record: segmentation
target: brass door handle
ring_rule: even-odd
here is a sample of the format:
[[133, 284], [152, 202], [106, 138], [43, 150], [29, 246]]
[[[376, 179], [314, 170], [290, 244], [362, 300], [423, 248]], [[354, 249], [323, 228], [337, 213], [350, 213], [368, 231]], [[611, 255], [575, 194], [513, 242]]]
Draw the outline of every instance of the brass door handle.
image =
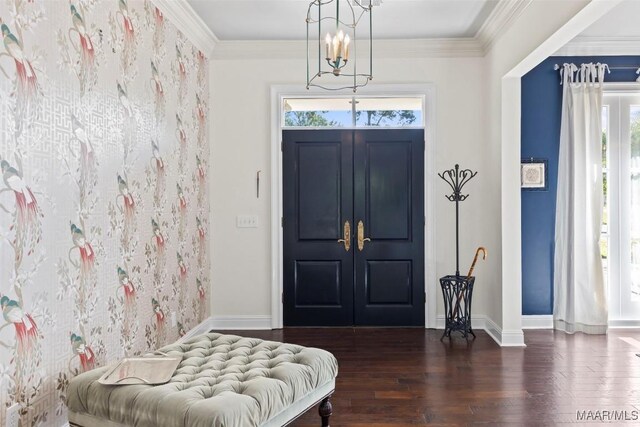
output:
[[364, 235], [364, 225], [362, 221], [358, 221], [357, 231], [357, 235], [358, 247], [359, 251], [362, 251], [364, 247], [364, 243], [365, 241], [369, 241], [370, 243], [371, 239], [369, 238], [365, 238]]
[[351, 232], [350, 225], [349, 221], [345, 221], [343, 228], [343, 239], [338, 239], [337, 242], [339, 243], [343, 243], [346, 252], [350, 251], [351, 237]]

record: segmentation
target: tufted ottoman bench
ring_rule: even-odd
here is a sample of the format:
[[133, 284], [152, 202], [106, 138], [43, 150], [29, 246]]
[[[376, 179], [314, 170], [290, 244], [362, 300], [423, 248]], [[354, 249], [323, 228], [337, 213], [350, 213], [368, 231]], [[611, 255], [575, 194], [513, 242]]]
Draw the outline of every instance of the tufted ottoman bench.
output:
[[112, 427], [125, 426], [148, 427], [242, 427], [259, 426], [278, 427], [288, 424], [319, 402], [322, 426], [328, 426], [331, 413], [330, 396], [334, 390], [338, 367], [335, 357], [324, 350], [231, 335], [208, 333], [164, 347], [157, 351], [172, 357], [181, 357], [182, 361], [168, 383], [156, 386], [142, 385], [107, 386], [97, 381], [109, 367], [97, 369], [79, 375], [70, 381], [67, 397], [70, 425], [86, 427]]

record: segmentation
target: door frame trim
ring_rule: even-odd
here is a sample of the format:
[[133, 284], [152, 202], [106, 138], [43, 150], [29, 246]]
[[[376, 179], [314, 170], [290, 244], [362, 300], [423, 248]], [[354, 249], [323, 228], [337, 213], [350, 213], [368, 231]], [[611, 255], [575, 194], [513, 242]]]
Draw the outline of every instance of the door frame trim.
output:
[[[369, 85], [359, 89], [359, 94], [367, 96], [413, 96], [422, 98], [425, 142], [424, 177], [424, 211], [426, 219], [425, 230], [425, 291], [427, 296], [425, 304], [425, 328], [436, 328], [437, 275], [436, 270], [436, 230], [435, 187], [436, 165], [435, 159], [437, 142], [436, 133], [436, 87], [432, 82], [423, 84], [391, 84]], [[281, 107], [284, 97], [326, 97], [337, 96], [320, 90], [306, 90], [302, 85], [271, 85], [271, 108], [270, 180], [271, 208], [270, 232], [271, 240], [271, 325], [273, 329], [283, 328], [283, 273], [282, 269], [283, 255], [283, 232], [281, 220], [283, 213], [282, 204], [283, 198], [282, 155], [281, 146], [282, 124]]]

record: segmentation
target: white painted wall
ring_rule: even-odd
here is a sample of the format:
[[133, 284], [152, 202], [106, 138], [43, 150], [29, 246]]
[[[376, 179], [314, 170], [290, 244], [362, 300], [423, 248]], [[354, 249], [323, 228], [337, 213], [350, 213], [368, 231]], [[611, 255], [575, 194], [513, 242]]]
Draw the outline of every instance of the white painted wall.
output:
[[[303, 88], [305, 79], [305, 61], [297, 59], [240, 59], [235, 54], [233, 59], [214, 59], [211, 64], [212, 106], [212, 184], [213, 264], [212, 315], [218, 316], [270, 315], [270, 178], [270, 87], [274, 84], [298, 84]], [[376, 55], [374, 67], [375, 83], [434, 83], [437, 91], [437, 132], [436, 167], [439, 172], [457, 163], [479, 171], [478, 177], [467, 187], [472, 196], [463, 204], [461, 219], [461, 234], [467, 237], [461, 243], [461, 270], [466, 271], [477, 246], [486, 246], [489, 251], [489, 261], [475, 269], [478, 276], [473, 308], [475, 314], [486, 314], [496, 296], [488, 291], [499, 278], [496, 247], [489, 243], [495, 240], [496, 230], [485, 226], [497, 215], [498, 204], [488, 205], [483, 197], [491, 188], [483, 152], [486, 145], [486, 86], [484, 82], [482, 58], [429, 58], [415, 59], [403, 58], [385, 59]], [[437, 277], [454, 272], [455, 266], [453, 205], [444, 198], [447, 191], [446, 183], [436, 182], [437, 250]], [[256, 229], [235, 229], [235, 217], [239, 214], [258, 214], [261, 225]], [[255, 173], [262, 169], [262, 188], [260, 200], [255, 196]], [[437, 314], [442, 314], [442, 301], [438, 290]]]
[[489, 105], [488, 136], [486, 155], [487, 169], [491, 171], [491, 182], [495, 183], [495, 191], [487, 193], [487, 204], [500, 207], [489, 225], [496, 233], [497, 241], [493, 242], [499, 250], [500, 279], [493, 284], [492, 293], [496, 296], [488, 310], [488, 316], [496, 321], [504, 333], [513, 334], [513, 345], [522, 342], [521, 315], [521, 242], [519, 177], [520, 149], [519, 139], [511, 136], [520, 134], [520, 76], [504, 79], [505, 75], [567, 22], [590, 1], [586, 0], [548, 2], [533, 0], [517, 19], [504, 31], [493, 45], [485, 58]]

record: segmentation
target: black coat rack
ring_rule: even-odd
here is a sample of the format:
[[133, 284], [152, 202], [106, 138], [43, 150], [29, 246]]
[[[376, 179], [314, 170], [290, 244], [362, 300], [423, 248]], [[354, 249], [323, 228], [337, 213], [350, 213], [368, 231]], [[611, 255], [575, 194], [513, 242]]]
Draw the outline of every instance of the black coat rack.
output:
[[456, 258], [456, 268], [455, 275], [443, 276], [440, 280], [443, 293], [445, 309], [445, 330], [441, 338], [450, 337], [453, 331], [461, 331], [466, 339], [470, 333], [475, 338], [471, 325], [471, 303], [473, 287], [475, 276], [461, 277], [459, 267], [459, 203], [466, 200], [469, 196], [462, 193], [464, 186], [478, 174], [468, 169], [461, 169], [457, 163], [453, 169], [446, 170], [438, 175], [448, 184], [453, 192], [445, 197], [450, 201], [455, 203], [455, 218]]

